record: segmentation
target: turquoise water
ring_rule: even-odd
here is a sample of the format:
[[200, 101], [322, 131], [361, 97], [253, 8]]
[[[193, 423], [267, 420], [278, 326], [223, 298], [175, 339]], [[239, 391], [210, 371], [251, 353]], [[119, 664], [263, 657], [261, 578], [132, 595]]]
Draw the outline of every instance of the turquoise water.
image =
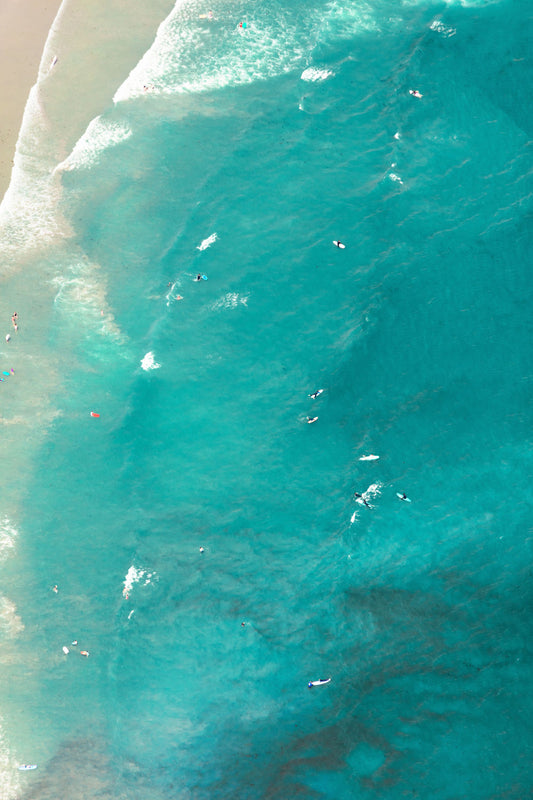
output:
[[[532, 79], [528, 3], [317, 2], [213, 6], [213, 21], [198, 18], [207, 9], [194, 2], [175, 8], [152, 48], [59, 170], [62, 189], [55, 211], [71, 235], [25, 257], [22, 273], [7, 280], [9, 302], [19, 306], [20, 329], [6, 351], [17, 370], [2, 386], [8, 404], [28, 369], [24, 324], [33, 308], [21, 289], [31, 270], [34, 296], [50, 293], [43, 348], [58, 380], [46, 389], [52, 409], [18, 484], [23, 500], [3, 521], [2, 768], [12, 777], [17, 763], [37, 763], [39, 769], [8, 781], [4, 798], [347, 798], [525, 798], [531, 793], [532, 736], [530, 454], [531, 409], [531, 112], [525, 96]], [[307, 683], [328, 676], [330, 684], [310, 690]], [[27, 431], [19, 420], [20, 447], [27, 448]]]

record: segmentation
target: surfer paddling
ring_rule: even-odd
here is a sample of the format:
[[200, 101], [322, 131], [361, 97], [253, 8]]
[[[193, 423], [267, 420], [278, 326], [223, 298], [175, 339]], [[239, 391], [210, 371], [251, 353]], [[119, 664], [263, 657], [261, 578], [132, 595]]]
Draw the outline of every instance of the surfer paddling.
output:
[[423, 96], [420, 92], [419, 90], [410, 89], [409, 91], [410, 95], [414, 96], [416, 98], [421, 99]]
[[354, 498], [358, 501], [362, 502], [366, 507], [371, 508], [371, 507], [365, 498], [361, 493], [355, 492], [354, 493]]
[[398, 493], [397, 491], [397, 497], [401, 500], [407, 502], [411, 502], [410, 498], [408, 498], [405, 492], [401, 493]]

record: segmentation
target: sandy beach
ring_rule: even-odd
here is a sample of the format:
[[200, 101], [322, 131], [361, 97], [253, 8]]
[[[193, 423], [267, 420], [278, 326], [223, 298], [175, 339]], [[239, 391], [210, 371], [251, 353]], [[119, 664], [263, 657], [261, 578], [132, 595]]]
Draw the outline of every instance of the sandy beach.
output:
[[[3, 79], [0, 86], [0, 105], [2, 112], [0, 131], [0, 201], [9, 184], [16, 144], [29, 91], [36, 82], [42, 58], [51, 60], [57, 56], [57, 63], [47, 80], [42, 83], [41, 101], [48, 118], [52, 137], [57, 133], [57, 156], [59, 161], [67, 155], [92, 118], [112, 102], [114, 92], [153, 41], [158, 26], [174, 6], [173, 0], [153, 0], [148, 4], [135, 0], [68, 0], [63, 6], [60, 17], [56, 18], [61, 2], [35, 0], [0, 0], [0, 66]], [[52, 35], [48, 38], [47, 53], [43, 52], [54, 18], [56, 22]], [[119, 33], [125, 26], [129, 32], [126, 41]]]
[[27, 98], [31, 87], [36, 81], [42, 53], [49, 30], [60, 6], [60, 0], [0, 0], [0, 73], [2, 77], [0, 84], [0, 107], [2, 111], [0, 130], [0, 201], [3, 196], [9, 183], [13, 160], [13, 156]]

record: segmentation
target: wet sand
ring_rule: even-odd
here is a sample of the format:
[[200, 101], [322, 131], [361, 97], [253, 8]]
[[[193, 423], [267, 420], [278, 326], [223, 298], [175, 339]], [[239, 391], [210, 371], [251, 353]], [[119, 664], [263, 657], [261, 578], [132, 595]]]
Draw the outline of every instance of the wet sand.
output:
[[0, 125], [0, 202], [8, 186], [13, 162], [13, 156], [27, 98], [31, 87], [36, 81], [42, 53], [49, 30], [60, 6], [60, 0], [0, 0], [0, 74], [2, 78], [0, 82], [0, 107], [2, 111]]
[[[68, 154], [91, 120], [111, 103], [114, 93], [152, 43], [158, 27], [174, 6], [173, 0], [66, 0], [57, 18], [60, 0], [0, 0], [0, 106], [2, 113], [0, 124], [0, 203], [9, 184], [16, 144], [29, 91], [39, 77], [42, 81], [40, 100], [49, 122], [51, 139], [55, 139], [58, 162]], [[49, 65], [57, 55], [57, 63], [50, 72]], [[128, 37], [120, 36], [127, 25]], [[44, 66], [38, 74], [41, 58]], [[46, 40], [54, 22], [52, 35]], [[46, 80], [47, 72], [52, 80]]]

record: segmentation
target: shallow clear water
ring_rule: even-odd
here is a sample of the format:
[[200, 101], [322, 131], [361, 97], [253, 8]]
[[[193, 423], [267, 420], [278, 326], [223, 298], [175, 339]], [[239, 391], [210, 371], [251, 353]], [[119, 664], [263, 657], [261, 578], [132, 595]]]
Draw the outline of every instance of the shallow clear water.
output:
[[[51, 409], [16, 490], [24, 497], [8, 520], [16, 530], [2, 566], [5, 659], [0, 681], [6, 777], [20, 761], [40, 764], [5, 791], [5, 797], [227, 798], [523, 798], [529, 793], [531, 749], [530, 553], [531, 291], [528, 256], [531, 247], [530, 114], [522, 93], [531, 80], [526, 3], [322, 3], [281, 5], [267, 2], [252, 7], [216, 5], [212, 22], [198, 18], [206, 9], [192, 2], [179, 7], [159, 32], [156, 43], [58, 172], [62, 188], [55, 212], [71, 236], [31, 255], [21, 274], [7, 280], [12, 303], [31, 269], [49, 336], [33, 343], [49, 366], [32, 384]], [[23, 384], [31, 357], [22, 314], [20, 330], [3, 357], [21, 362], [2, 387], [7, 397]], [[21, 422], [8, 428], [23, 449], [28, 433]], [[307, 682], [329, 676], [332, 683], [309, 691]]]

